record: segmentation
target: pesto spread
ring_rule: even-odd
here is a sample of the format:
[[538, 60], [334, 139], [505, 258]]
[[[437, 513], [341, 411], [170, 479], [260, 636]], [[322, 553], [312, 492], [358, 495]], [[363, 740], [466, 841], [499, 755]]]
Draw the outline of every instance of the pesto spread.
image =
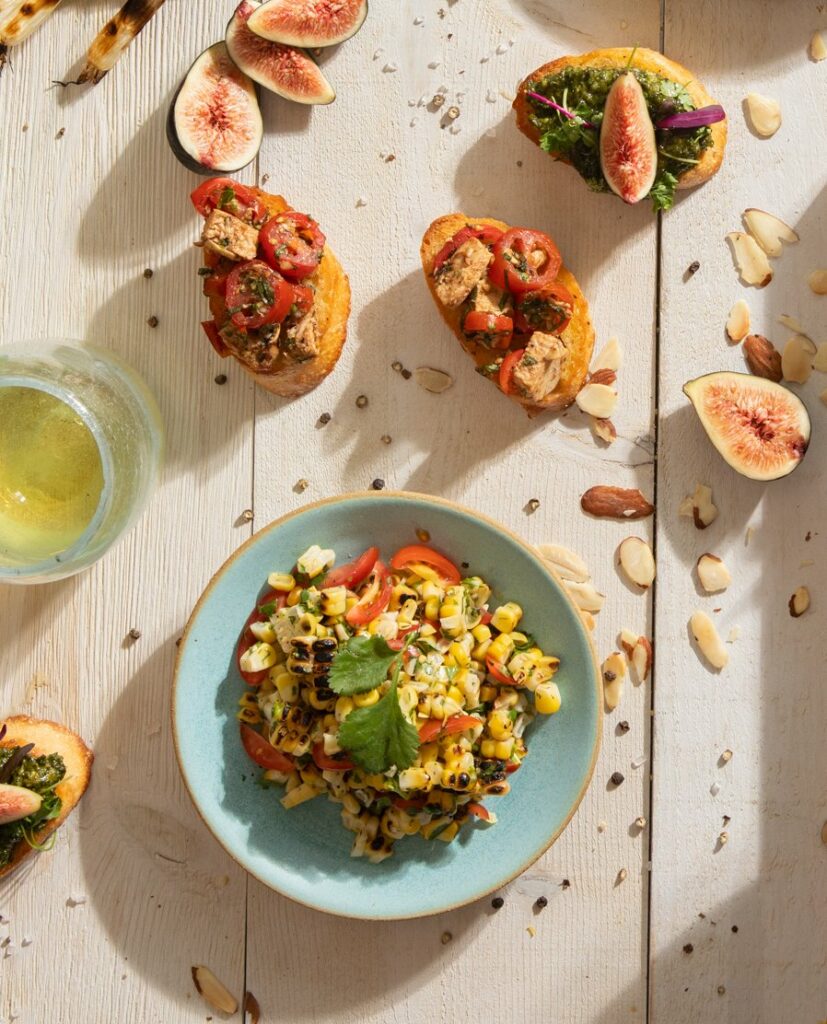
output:
[[[576, 116], [570, 118], [529, 98], [530, 121], [540, 134], [540, 147], [556, 157], [565, 157], [578, 171], [593, 191], [610, 192], [600, 164], [598, 139], [608, 92], [618, 77], [625, 72], [627, 68], [567, 67], [561, 72], [538, 79], [528, 84], [528, 90], [544, 95]], [[656, 129], [658, 156], [657, 175], [649, 194], [655, 210], [668, 209], [672, 206], [679, 177], [699, 161], [703, 153], [713, 142], [709, 126], [688, 129]], [[684, 86], [660, 75], [634, 68], [629, 69], [641, 85], [649, 113], [653, 123], [672, 114], [697, 109]]]
[[[38, 848], [33, 834], [47, 822], [57, 817], [61, 809], [61, 801], [54, 791], [65, 775], [66, 769], [63, 759], [58, 753], [24, 758], [3, 782], [31, 790], [42, 797], [42, 805], [37, 812], [23, 819], [0, 826], [0, 869], [10, 862], [16, 845], [21, 841], [25, 841]], [[0, 779], [4, 767], [18, 747], [0, 747]]]

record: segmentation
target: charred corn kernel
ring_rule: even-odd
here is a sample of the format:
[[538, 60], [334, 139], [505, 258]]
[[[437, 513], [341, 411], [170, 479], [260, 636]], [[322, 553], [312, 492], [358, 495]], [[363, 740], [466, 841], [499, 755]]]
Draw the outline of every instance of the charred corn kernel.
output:
[[537, 663], [535, 657], [528, 652], [521, 652], [514, 655], [509, 662], [508, 666], [509, 672], [516, 686], [525, 686], [532, 672], [535, 668]]
[[470, 662], [470, 654], [466, 646], [458, 641], [453, 641], [449, 647], [449, 651], [458, 665], [463, 666], [467, 666]]
[[281, 670], [276, 676], [274, 680], [275, 686], [281, 700], [285, 703], [292, 704], [298, 700], [299, 692], [299, 680], [294, 676], [285, 670]]
[[447, 696], [451, 699], [455, 701], [460, 705], [463, 705], [465, 701], [465, 696], [462, 690], [454, 684], [448, 689]]
[[440, 586], [435, 582], [428, 580], [423, 583], [421, 590], [421, 596], [426, 600], [432, 597], [438, 597], [441, 601], [445, 593], [444, 588]]
[[425, 581], [436, 582], [440, 579], [439, 574], [431, 567], [423, 563], [416, 562], [412, 562], [407, 565], [408, 570]]
[[552, 656], [541, 656], [539, 660], [539, 665], [550, 670], [551, 676], [555, 673], [559, 667], [560, 663], [559, 658]]
[[479, 678], [475, 673], [467, 672], [461, 681], [458, 678], [457, 683], [463, 692], [465, 704], [467, 708], [474, 708], [478, 706], [481, 686]]
[[493, 659], [501, 665], [505, 665], [509, 659], [514, 650], [514, 644], [509, 633], [505, 632], [495, 638], [488, 649], [487, 656]]
[[428, 637], [433, 636], [436, 632], [435, 627], [428, 623], [424, 623], [421, 627], [419, 631], [421, 637]]
[[456, 821], [452, 821], [447, 827], [433, 836], [436, 840], [447, 843], [453, 840], [456, 836], [459, 830], [459, 825]]
[[406, 791], [430, 788], [430, 779], [424, 767], [411, 767], [399, 772], [398, 779], [398, 783], [401, 790]]
[[301, 780], [298, 771], [292, 770], [288, 775], [285, 787], [286, 792], [290, 792], [301, 784]]
[[315, 632], [315, 636], [322, 638], [334, 635], [333, 634], [333, 630], [323, 624], [319, 623], [316, 627]]
[[491, 625], [501, 633], [511, 633], [516, 627], [522, 616], [522, 608], [512, 601], [498, 607], [492, 615]]
[[334, 712], [337, 722], [341, 723], [353, 709], [355, 705], [353, 699], [347, 696], [340, 696], [337, 700], [335, 704]]
[[549, 715], [558, 712], [561, 706], [561, 696], [557, 684], [552, 682], [547, 682], [539, 685], [535, 691], [534, 696], [536, 710], [541, 714]]
[[327, 785], [315, 765], [312, 765], [298, 770], [302, 781], [319, 789], [325, 789]]
[[336, 587], [326, 588], [321, 591], [321, 611], [326, 616], [333, 617], [342, 615], [346, 612], [347, 590], [345, 586], [337, 586]]
[[538, 686], [548, 683], [552, 676], [552, 669], [537, 666], [532, 671], [525, 685], [529, 691], [536, 692]]
[[242, 707], [236, 714], [236, 719], [249, 725], [254, 725], [260, 723], [262, 719], [260, 713], [256, 708], [248, 707]]
[[315, 633], [316, 626], [320, 623], [320, 619], [311, 613], [307, 612], [301, 615], [298, 620], [298, 627], [301, 633], [307, 636]]
[[366, 692], [358, 694], [354, 694], [352, 700], [357, 707], [369, 707], [374, 705], [379, 701], [380, 697], [379, 688], [377, 687]]
[[329, 712], [322, 718], [322, 726], [325, 734], [335, 734], [338, 730], [338, 723], [334, 713]]
[[427, 599], [425, 603], [424, 610], [425, 617], [433, 621], [439, 617], [440, 611], [440, 599], [435, 596]]
[[248, 627], [257, 640], [263, 641], [272, 644], [276, 642], [277, 636], [271, 622], [268, 620], [261, 622], [251, 622]]
[[465, 773], [471, 773], [474, 769], [474, 758], [471, 751], [465, 751], [459, 756], [445, 763], [445, 771], [458, 774]]
[[481, 703], [488, 703], [493, 701], [497, 695], [497, 688], [490, 684], [481, 684], [479, 695]]
[[430, 717], [431, 701], [431, 697], [426, 693], [418, 694], [417, 709], [417, 714], [421, 717], [427, 718]]
[[501, 760], [508, 760], [511, 756], [513, 752], [515, 744], [515, 740], [513, 736], [507, 739], [497, 741], [495, 745], [495, 749], [494, 758]]
[[247, 649], [241, 656], [239, 663], [243, 672], [255, 672], [267, 670], [276, 664], [276, 652], [270, 644], [262, 641], [258, 641]]
[[364, 779], [364, 784], [377, 790], [382, 791], [386, 788], [386, 779], [381, 773], [372, 773], [366, 775]]
[[361, 807], [357, 798], [352, 793], [346, 792], [342, 797], [342, 801], [343, 808], [352, 814], [358, 815]]
[[264, 771], [262, 777], [265, 781], [278, 784], [285, 785], [289, 777], [289, 773], [285, 773], [274, 769], [271, 769]]
[[301, 783], [282, 797], [280, 802], [285, 809], [289, 809], [316, 797], [320, 794], [321, 790], [313, 786], [306, 783]]
[[407, 717], [417, 707], [419, 694], [413, 685], [408, 684], [403, 686], [399, 689], [399, 703], [403, 714]]
[[405, 834], [403, 830], [394, 808], [388, 808], [383, 814], [380, 823], [380, 831], [387, 837], [392, 840], [400, 839]]
[[513, 729], [513, 723], [507, 710], [497, 710], [489, 714], [487, 721], [487, 730], [490, 736], [496, 740], [500, 740], [505, 739], [512, 735]]
[[317, 710], [327, 710], [333, 708], [336, 702], [336, 698], [335, 694], [331, 698], [324, 699], [320, 696], [318, 690], [311, 688], [307, 688], [304, 692], [305, 698], [308, 704]]
[[412, 624], [415, 618], [417, 610], [417, 602], [412, 599], [407, 601], [402, 605], [397, 618], [398, 625], [408, 625]]
[[296, 581], [292, 574], [276, 573], [271, 573], [268, 577], [268, 585], [274, 590], [280, 592], [291, 592], [296, 585]]
[[494, 758], [496, 754], [497, 741], [492, 739], [485, 739], [481, 741], [480, 748], [481, 753], [484, 758]]
[[354, 607], [358, 602], [358, 597], [352, 594], [347, 597], [346, 602], [346, 610], [348, 611]]
[[432, 742], [421, 745], [419, 752], [419, 758], [422, 764], [438, 759], [439, 753], [439, 746], [438, 742]]
[[238, 703], [241, 708], [250, 707], [258, 709], [258, 702], [256, 694], [249, 691], [247, 691], [239, 698]]
[[492, 638], [492, 632], [488, 625], [480, 623], [471, 630], [473, 638], [479, 643], [481, 643]]
[[423, 766], [429, 778], [431, 785], [436, 786], [440, 784], [444, 767], [440, 761], [434, 759], [425, 761], [423, 758], [424, 763]]
[[473, 659], [479, 662], [483, 662], [489, 652], [492, 641], [490, 638], [481, 642], [474, 647], [471, 653]]
[[417, 600], [418, 596], [416, 591], [402, 582], [392, 588], [389, 606], [390, 610], [397, 610], [404, 606], [410, 599]]
[[519, 702], [519, 695], [517, 691], [510, 687], [501, 687], [494, 706], [498, 709], [509, 709], [515, 707]]
[[289, 593], [285, 604], [289, 607], [295, 607], [299, 602], [301, 597], [302, 587], [295, 586]]
[[524, 647], [528, 642], [528, 637], [523, 633], [518, 631], [512, 630], [512, 639], [516, 647]]
[[431, 839], [435, 833], [447, 827], [452, 823], [450, 819], [446, 817], [438, 817], [421, 826], [421, 835], [426, 839]]

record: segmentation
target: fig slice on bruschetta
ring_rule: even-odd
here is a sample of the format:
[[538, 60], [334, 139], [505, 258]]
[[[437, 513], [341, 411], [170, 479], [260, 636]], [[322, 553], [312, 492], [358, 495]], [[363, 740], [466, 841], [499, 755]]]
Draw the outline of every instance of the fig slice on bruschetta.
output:
[[595, 337], [586, 300], [574, 276], [564, 266], [554, 241], [541, 231], [512, 227], [491, 218], [471, 218], [457, 212], [439, 218], [428, 227], [421, 244], [421, 258], [428, 285], [443, 317], [476, 364], [477, 371], [491, 380], [506, 395], [524, 407], [531, 414], [568, 407], [585, 382]]
[[536, 69], [522, 82], [513, 105], [519, 130], [556, 160], [573, 165], [592, 191], [614, 193], [630, 205], [648, 197], [655, 211], [671, 208], [676, 190], [700, 185], [716, 173], [722, 163], [727, 136], [726, 114], [689, 70], [654, 50], [642, 48], [612, 48], [559, 58]]
[[344, 345], [350, 308], [350, 289], [347, 276], [330, 249], [316, 220], [291, 208], [283, 198], [237, 182], [229, 178], [211, 178], [198, 187], [190, 196], [197, 211], [206, 219], [199, 244], [204, 251], [203, 291], [209, 300], [212, 318], [201, 325], [220, 357], [234, 357], [259, 385], [282, 397], [298, 397], [313, 389], [333, 370]]

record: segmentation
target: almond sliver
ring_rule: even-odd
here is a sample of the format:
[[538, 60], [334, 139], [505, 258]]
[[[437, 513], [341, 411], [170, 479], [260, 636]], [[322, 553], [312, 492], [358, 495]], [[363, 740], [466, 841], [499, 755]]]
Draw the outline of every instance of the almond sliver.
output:
[[729, 659], [729, 655], [713, 622], [705, 612], [697, 611], [690, 617], [690, 629], [701, 653], [711, 666], [717, 669], [721, 669], [727, 665]]
[[731, 575], [726, 565], [720, 557], [710, 553], [704, 553], [697, 561], [697, 572], [699, 580], [704, 590], [708, 593], [715, 593], [726, 589], [732, 581]]
[[618, 340], [615, 338], [610, 338], [596, 359], [592, 367], [592, 372], [602, 369], [607, 369], [615, 371], [619, 371], [622, 361], [622, 355]]
[[560, 545], [548, 543], [544, 543], [537, 546], [538, 551], [543, 559], [550, 564], [560, 577], [566, 580], [584, 583], [590, 579], [590, 572], [586, 564], [581, 557], [574, 552]]
[[768, 260], [767, 254], [750, 234], [736, 231], [728, 233], [726, 237], [731, 244], [736, 265], [740, 276], [745, 284], [761, 288], [765, 287], [772, 279], [773, 273]]
[[743, 299], [739, 299], [733, 306], [729, 314], [726, 324], [726, 332], [729, 338], [734, 342], [740, 342], [749, 333], [750, 327], [750, 313], [748, 305]]
[[604, 419], [610, 417], [616, 406], [618, 398], [617, 392], [608, 385], [589, 383], [576, 395], [576, 402], [581, 411], [594, 417]]
[[647, 589], [655, 579], [656, 571], [655, 561], [650, 546], [640, 538], [632, 536], [621, 542], [618, 552], [620, 565], [629, 580], [643, 589]]
[[809, 339], [802, 335], [794, 335], [787, 342], [782, 353], [782, 374], [785, 381], [803, 384], [806, 383], [810, 376], [816, 351], [815, 345]]
[[748, 93], [745, 99], [746, 106], [750, 121], [755, 132], [762, 137], [767, 138], [775, 134], [781, 124], [781, 111], [779, 103], [775, 99], [756, 93]]
[[754, 208], [749, 208], [743, 212], [743, 219], [750, 234], [768, 255], [774, 257], [780, 256], [782, 251], [782, 243], [791, 244], [800, 241], [797, 232], [779, 218], [765, 211]]

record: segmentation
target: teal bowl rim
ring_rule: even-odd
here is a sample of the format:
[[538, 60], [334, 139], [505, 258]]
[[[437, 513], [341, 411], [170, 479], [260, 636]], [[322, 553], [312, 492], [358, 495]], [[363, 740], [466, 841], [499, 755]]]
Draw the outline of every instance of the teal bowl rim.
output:
[[[551, 847], [567, 827], [580, 805], [593, 777], [601, 744], [604, 707], [600, 671], [593, 640], [580, 612], [569, 595], [562, 580], [537, 553], [534, 547], [509, 528], [488, 516], [447, 499], [411, 491], [388, 490], [379, 492], [365, 491], [349, 492], [304, 505], [272, 521], [250, 537], [231, 554], [214, 573], [191, 612], [179, 642], [173, 673], [170, 708], [173, 741], [176, 759], [183, 782], [197, 814], [214, 838], [235, 863], [269, 889], [300, 905], [316, 911], [348, 919], [384, 921], [417, 919], [451, 911], [475, 902], [504, 886], [523, 873]], [[561, 593], [575, 611], [575, 618], [591, 653], [597, 712], [591, 758], [583, 783], [565, 818], [543, 847], [516, 869], [484, 891], [439, 908], [391, 917], [338, 911], [301, 900], [265, 879], [244, 864], [205, 818], [190, 786], [180, 753], [175, 709], [180, 666], [189, 632], [201, 609], [219, 579], [231, 564], [263, 536], [290, 520], [312, 509], [352, 500], [375, 500], [389, 497], [405, 500], [411, 499], [445, 507], [479, 520], [508, 536], [522, 548], [558, 586]]]

